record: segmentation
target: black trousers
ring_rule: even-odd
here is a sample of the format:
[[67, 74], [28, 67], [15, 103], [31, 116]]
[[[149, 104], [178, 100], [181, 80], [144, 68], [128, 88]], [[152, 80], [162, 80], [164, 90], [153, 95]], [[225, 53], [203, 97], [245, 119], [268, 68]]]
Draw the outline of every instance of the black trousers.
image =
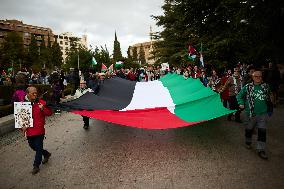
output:
[[35, 135], [37, 136], [33, 136], [27, 137], [28, 142], [30, 147], [36, 152], [33, 165], [39, 167], [40, 163], [41, 165], [42, 160], [42, 156], [46, 157], [49, 153], [47, 150], [43, 149], [43, 145], [44, 135]]
[[85, 126], [89, 126], [89, 117], [83, 116], [81, 117], [83, 117], [84, 125]]
[[[236, 96], [229, 96], [229, 97], [228, 101], [230, 110], [237, 110], [237, 112], [235, 114], [235, 120], [240, 120], [240, 114], [241, 112], [237, 101]], [[228, 117], [228, 118], [232, 119], [231, 118], [233, 114], [229, 114]]]

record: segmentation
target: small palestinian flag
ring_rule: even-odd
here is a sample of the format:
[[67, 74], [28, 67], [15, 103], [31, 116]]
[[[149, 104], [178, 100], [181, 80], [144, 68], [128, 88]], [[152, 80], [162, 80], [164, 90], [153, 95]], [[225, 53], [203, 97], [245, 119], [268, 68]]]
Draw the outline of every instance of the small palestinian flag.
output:
[[119, 69], [120, 68], [123, 66], [123, 62], [121, 61], [119, 61], [115, 63], [115, 67]]
[[107, 70], [107, 66], [106, 65], [102, 63], [101, 72], [105, 72]]
[[164, 129], [188, 126], [207, 121], [233, 112], [223, 107], [220, 99], [220, 95], [202, 84], [199, 79], [194, 79], [190, 78], [186, 80], [181, 76], [176, 74], [168, 74], [159, 80], [146, 82], [137, 82], [127, 80], [117, 77], [105, 80], [97, 96], [92, 93], [88, 93], [73, 101], [61, 104], [64, 108], [68, 107], [71, 112], [84, 116], [118, 124], [140, 128], [149, 129]]
[[194, 61], [194, 59], [195, 59], [197, 55], [196, 56], [197, 52], [196, 49], [191, 45], [189, 45], [188, 48], [188, 56], [189, 60]]
[[92, 59], [92, 64], [93, 66], [97, 65], [97, 62], [95, 58], [93, 56]]
[[111, 74], [113, 71], [113, 64], [111, 64], [108, 69]]

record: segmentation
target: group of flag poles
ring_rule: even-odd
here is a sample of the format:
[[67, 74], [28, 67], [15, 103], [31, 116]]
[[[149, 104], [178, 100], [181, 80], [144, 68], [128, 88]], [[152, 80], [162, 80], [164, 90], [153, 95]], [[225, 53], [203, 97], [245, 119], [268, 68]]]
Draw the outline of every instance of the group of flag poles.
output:
[[[194, 61], [197, 56], [198, 53], [196, 49], [191, 45], [189, 45], [188, 48], [188, 58], [192, 61]], [[101, 65], [101, 70], [102, 72], [106, 72], [108, 69], [111, 73], [113, 70], [114, 65], [112, 63], [108, 68], [103, 62]], [[199, 53], [199, 58], [201, 66], [202, 67], [204, 67], [203, 50], [202, 47], [202, 42], [201, 45]], [[96, 66], [98, 64], [95, 58], [93, 56], [92, 58], [92, 66]], [[115, 66], [118, 67], [122, 66], [123, 62], [121, 61], [119, 61], [115, 63]]]
[[[108, 68], [103, 62], [101, 65], [101, 72], [106, 72], [108, 70], [111, 72], [113, 72], [114, 66], [112, 63]], [[92, 59], [92, 64], [91, 62], [92, 66], [96, 66], [98, 64], [95, 58], [93, 56]], [[121, 61], [119, 61], [115, 63], [115, 66], [118, 67], [122, 66], [123, 62]]]

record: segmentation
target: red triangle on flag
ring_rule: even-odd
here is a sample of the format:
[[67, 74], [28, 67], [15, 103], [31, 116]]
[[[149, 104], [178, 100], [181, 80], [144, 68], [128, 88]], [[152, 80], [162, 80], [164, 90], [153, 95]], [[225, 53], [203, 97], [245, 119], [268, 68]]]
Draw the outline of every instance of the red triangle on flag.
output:
[[103, 63], [102, 64], [101, 70], [104, 71], [108, 70], [107, 69], [107, 66]]

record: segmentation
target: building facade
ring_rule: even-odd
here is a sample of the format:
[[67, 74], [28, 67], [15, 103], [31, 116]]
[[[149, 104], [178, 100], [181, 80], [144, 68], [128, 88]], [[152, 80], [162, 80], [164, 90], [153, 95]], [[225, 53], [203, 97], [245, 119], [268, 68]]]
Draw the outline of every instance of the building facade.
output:
[[70, 32], [66, 32], [58, 35], [53, 36], [55, 37], [57, 42], [59, 45], [63, 55], [62, 54], [64, 63], [66, 62], [67, 54], [68, 56], [68, 51], [69, 51], [71, 47], [71, 43], [72, 39], [78, 38], [78, 45], [80, 45], [85, 48], [88, 49], [87, 40], [87, 35], [83, 35], [82, 38], [76, 37], [71, 33]]
[[0, 20], [0, 44], [2, 44], [5, 37], [10, 32], [18, 32], [23, 37], [24, 47], [26, 48], [30, 45], [31, 41], [31, 36], [34, 35], [37, 41], [38, 46], [40, 45], [43, 40], [44, 40], [46, 47], [48, 44], [48, 37], [50, 40], [52, 45], [55, 40], [54, 35], [51, 29], [49, 28], [25, 24], [21, 21], [15, 20]]
[[[0, 45], [3, 43], [4, 39], [10, 31], [11, 32], [18, 32], [23, 38], [24, 48], [28, 48], [31, 42], [31, 36], [34, 35], [37, 41], [37, 45], [40, 46], [41, 42], [44, 40], [46, 47], [48, 44], [48, 38], [50, 39], [51, 45], [56, 41], [54, 40], [56, 40], [60, 47], [63, 54], [62, 56], [65, 64], [65, 61], [67, 56], [67, 52], [70, 48], [70, 40], [71, 38], [75, 38], [72, 33], [69, 32], [63, 33], [59, 35], [55, 35], [51, 29], [49, 28], [25, 24], [21, 21], [17, 20], [0, 20]], [[77, 39], [79, 39], [78, 43], [87, 49], [87, 37], [88, 36], [84, 35], [80, 38]]]
[[150, 64], [151, 65], [155, 63], [156, 59], [154, 55], [153, 54], [153, 46], [156, 42], [157, 41], [153, 40], [153, 35], [156, 33], [152, 31], [152, 27], [150, 25], [150, 31], [149, 33], [150, 41], [135, 44], [131, 46], [130, 47], [130, 55], [133, 56], [134, 49], [136, 48], [138, 57], [137, 56], [138, 60], [141, 55], [139, 54], [141, 51], [141, 49], [142, 47], [145, 53], [146, 64]]
[[148, 42], [144, 42], [135, 44], [131, 46], [130, 47], [130, 55], [133, 56], [134, 49], [136, 48], [138, 57], [137, 56], [138, 60], [141, 55], [139, 54], [141, 51], [141, 49], [142, 47], [145, 53], [146, 64], [154, 64], [155, 62], [155, 58], [152, 53], [153, 49], [153, 43], [154, 45], [155, 41], [150, 41]]

